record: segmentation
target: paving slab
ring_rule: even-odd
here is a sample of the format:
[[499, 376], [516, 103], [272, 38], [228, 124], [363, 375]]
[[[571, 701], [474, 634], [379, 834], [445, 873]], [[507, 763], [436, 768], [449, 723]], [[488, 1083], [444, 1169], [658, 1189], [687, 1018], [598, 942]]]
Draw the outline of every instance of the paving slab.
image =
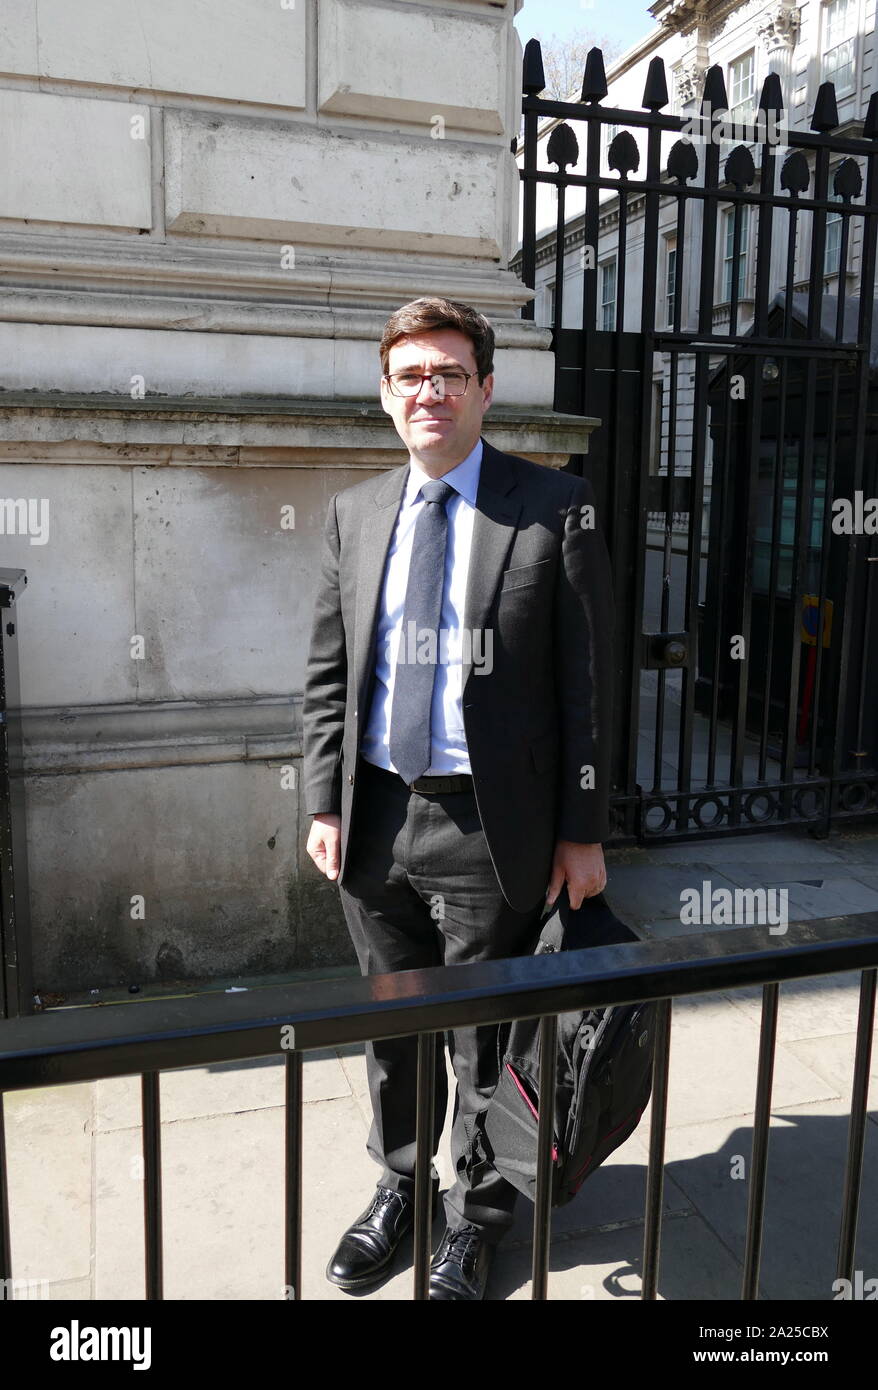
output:
[[671, 918], [681, 910], [681, 892], [695, 888], [700, 894], [703, 880], [709, 877], [714, 889], [725, 887], [733, 892], [736, 884], [708, 867], [651, 867], [647, 870], [635, 865], [615, 865], [607, 870], [606, 899], [624, 922], [646, 923], [655, 918]]
[[[819, 1040], [853, 1033], [857, 1025], [861, 971], [847, 971], [781, 983], [778, 992], [778, 1012], [777, 1035], [780, 1042], [787, 1044], [809, 1038]], [[761, 1019], [762, 986], [747, 986], [727, 993], [728, 1000], [758, 1027]], [[854, 1051], [851, 1045], [850, 1060], [852, 1066]]]
[[[813, 863], [837, 864], [846, 862], [846, 856], [833, 840], [817, 840], [803, 830], [753, 833], [742, 835], [724, 835], [687, 841], [648, 842], [641, 851], [634, 847], [634, 852], [656, 856], [657, 863], [720, 866], [730, 861], [777, 864], [807, 860]], [[878, 861], [878, 838], [871, 851], [871, 863]]]
[[[567, 1236], [595, 1231], [605, 1226], [642, 1221], [645, 1209], [650, 1111], [648, 1106], [636, 1131], [588, 1178], [572, 1201], [553, 1211], [552, 1234]], [[527, 1242], [532, 1240], [534, 1208], [530, 1200], [520, 1194], [515, 1208], [513, 1225], [502, 1244]], [[663, 1195], [663, 1210], [671, 1216], [692, 1209], [688, 1199], [674, 1184], [668, 1184]]]
[[[194, 1068], [166, 1071], [161, 1074], [160, 1101], [162, 1119], [172, 1120], [282, 1105], [284, 1101], [284, 1058], [279, 1056]], [[98, 1129], [103, 1131], [140, 1124], [140, 1077], [123, 1077], [97, 1082], [98, 1108]], [[332, 1049], [305, 1053], [303, 1061], [303, 1093], [305, 1102], [351, 1095], [351, 1090], [340, 1060]]]
[[[847, 1101], [821, 1100], [810, 1104], [787, 1106], [772, 1105], [766, 1187], [761, 1273], [763, 1296], [770, 1299], [831, 1299], [836, 1267], [848, 1125]], [[702, 1124], [681, 1125], [667, 1132], [666, 1170], [737, 1261], [743, 1261], [753, 1124], [717, 1120]], [[878, 1127], [868, 1124], [856, 1264], [870, 1276], [878, 1271]]]
[[13, 1278], [50, 1283], [91, 1278], [91, 1205], [93, 1093], [91, 1084], [76, 1084], [11, 1092], [3, 1095], [8, 1175]]
[[855, 862], [851, 862], [848, 869], [848, 872], [852, 880], [861, 884], [870, 889], [878, 891], [878, 872], [873, 868], [869, 868]]
[[[141, 1128], [129, 1126], [98, 1130], [94, 1138], [94, 1287], [93, 1298], [111, 1300], [139, 1300], [145, 1298], [144, 1206]], [[163, 1230], [166, 1236], [171, 1235], [174, 1223], [180, 1220], [180, 1212], [173, 1206], [169, 1208], [165, 1199], [169, 1155], [167, 1145], [168, 1121], [161, 1125], [163, 1198]], [[183, 1218], [190, 1240], [197, 1244], [198, 1236], [185, 1212]], [[203, 1180], [206, 1187], [211, 1183], [211, 1168], [208, 1164]]]
[[878, 832], [873, 828], [864, 827], [857, 830], [834, 831], [820, 843], [827, 846], [844, 861], [851, 864], [859, 864], [867, 868], [875, 869], [878, 864]]
[[[553, 1240], [550, 1255], [548, 1282], [548, 1299], [583, 1302], [616, 1300], [639, 1301], [642, 1286], [643, 1226], [638, 1222], [609, 1231]], [[657, 1292], [659, 1300], [712, 1300], [740, 1298], [741, 1267], [709, 1226], [695, 1211], [670, 1217], [663, 1222]], [[531, 1297], [531, 1250], [523, 1246], [506, 1250], [499, 1247], [486, 1292], [487, 1300], [525, 1300]]]
[[[669, 940], [682, 936], [688, 936], [701, 934], [706, 930], [705, 925], [698, 923], [685, 923], [674, 917], [660, 918], [636, 924], [636, 930], [643, 939], [660, 940]], [[721, 930], [720, 926], [710, 930]], [[735, 929], [730, 926], [730, 930]]]
[[[668, 1125], [696, 1124], [702, 1121], [752, 1114], [755, 1098], [760, 1028], [727, 1001], [717, 1003], [717, 996], [698, 996], [673, 1001], [668, 1102]], [[839, 1098], [836, 1086], [805, 1065], [779, 1042], [776, 1049], [774, 1073], [774, 1097], [778, 1106]]]
[[835, 870], [815, 871], [815, 865], [779, 864], [768, 870], [767, 866], [729, 862], [723, 864], [723, 874], [741, 887], [773, 886], [786, 888], [789, 920], [803, 920], [878, 911], [878, 887], [871, 887], [847, 872], [841, 875]]
[[[824, 1077], [849, 1103], [851, 1099], [856, 1041], [856, 1033], [816, 1038], [808, 1038], [788, 1042], [785, 1047], [813, 1071]], [[869, 1088], [867, 1096], [867, 1113], [870, 1109], [874, 1112], [872, 1118], [878, 1123], [878, 1024], [873, 1033]]]

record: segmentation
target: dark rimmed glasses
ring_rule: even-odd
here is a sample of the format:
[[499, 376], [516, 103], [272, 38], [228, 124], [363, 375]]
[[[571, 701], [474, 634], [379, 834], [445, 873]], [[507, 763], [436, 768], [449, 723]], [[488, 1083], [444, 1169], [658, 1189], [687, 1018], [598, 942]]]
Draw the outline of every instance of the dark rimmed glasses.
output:
[[468, 382], [474, 374], [467, 373], [462, 368], [423, 374], [407, 371], [385, 374], [391, 393], [404, 397], [414, 397], [420, 392], [423, 381], [428, 380], [439, 398], [446, 396], [463, 396], [467, 390]]

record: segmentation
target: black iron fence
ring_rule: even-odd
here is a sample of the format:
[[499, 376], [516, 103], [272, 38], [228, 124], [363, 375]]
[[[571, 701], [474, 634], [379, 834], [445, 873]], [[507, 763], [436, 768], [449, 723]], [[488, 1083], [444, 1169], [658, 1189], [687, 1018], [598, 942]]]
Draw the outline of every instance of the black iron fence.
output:
[[[833, 83], [821, 84], [808, 131], [787, 127], [780, 78], [770, 73], [752, 113], [730, 112], [721, 68], [707, 69], [699, 113], [672, 116], [662, 59], [651, 60], [640, 111], [604, 105], [608, 90], [600, 50], [588, 54], [580, 101], [547, 100], [539, 44], [531, 40], [524, 60], [523, 241], [516, 265], [551, 323], [556, 361], [556, 408], [600, 418], [582, 465], [595, 487], [612, 558], [618, 622], [613, 812], [616, 838], [697, 837], [806, 822], [820, 835], [836, 822], [878, 813], [878, 618], [873, 597], [877, 530], [864, 519], [870, 497], [878, 510], [878, 441], [875, 433], [878, 345], [874, 324], [878, 147], [878, 94], [873, 95], [858, 138], [840, 134]], [[646, 526], [656, 511], [664, 515], [664, 549], [648, 551]], [[556, 190], [556, 210], [541, 213], [538, 235], [538, 193]], [[675, 563], [673, 541], [686, 515], [686, 555]], [[849, 529], [836, 505], [850, 506]], [[521, 313], [534, 318], [533, 299]]]
[[[848, 970], [862, 970], [837, 1265], [838, 1277], [853, 1280], [858, 1212], [861, 1200], [866, 1113], [878, 967], [878, 913], [791, 924], [767, 945], [765, 926], [727, 929], [681, 938], [343, 980], [317, 981], [251, 991], [52, 1012], [0, 1024], [0, 1282], [13, 1278], [2, 1096], [7, 1091], [137, 1074], [141, 1075], [146, 1299], [163, 1298], [163, 1252], [160, 1075], [161, 1071], [285, 1054], [285, 1208], [285, 1282], [291, 1298], [301, 1299], [302, 1143], [302, 1062], [307, 1051], [390, 1036], [418, 1035], [416, 1214], [414, 1242], [414, 1298], [428, 1298], [430, 1250], [429, 1185], [437, 1034], [449, 1028], [526, 1017], [541, 1018], [540, 1095], [554, 1095], [557, 1013], [643, 1000], [661, 1000], [653, 1075], [643, 1251], [642, 1300], [655, 1300], [658, 1287], [672, 999], [762, 984], [763, 996], [741, 1299], [758, 1299], [779, 983]], [[537, 1180], [533, 1230], [532, 1299], [546, 1299], [551, 1226], [551, 1183], [552, 1107], [540, 1107]], [[812, 1161], [802, 1144], [801, 1164]]]

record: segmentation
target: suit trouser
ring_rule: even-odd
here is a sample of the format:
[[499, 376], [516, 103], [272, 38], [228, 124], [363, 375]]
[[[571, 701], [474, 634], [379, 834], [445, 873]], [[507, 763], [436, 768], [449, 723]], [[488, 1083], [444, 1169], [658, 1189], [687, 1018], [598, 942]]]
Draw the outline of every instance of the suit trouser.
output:
[[[516, 912], [502, 895], [472, 791], [422, 794], [410, 791], [400, 777], [360, 759], [356, 805], [349, 836], [341, 901], [363, 975], [487, 960], [529, 953], [542, 911], [545, 890], [531, 911]], [[456, 1177], [445, 1198], [446, 1223], [453, 1228], [469, 1222], [482, 1229], [489, 1240], [498, 1241], [511, 1224], [517, 1190], [490, 1168], [473, 1189], [467, 1172], [474, 1116], [487, 1105], [497, 1084], [497, 1024], [455, 1028], [447, 1038], [457, 1084], [450, 1148]], [[380, 1184], [411, 1195], [415, 1186], [417, 1038], [413, 1036], [366, 1043], [367, 1072], [374, 1115], [366, 1150], [383, 1168]], [[433, 1155], [438, 1151], [447, 1105], [447, 1080], [444, 1051], [437, 1047]], [[438, 1187], [438, 1173], [431, 1162], [431, 1180]]]

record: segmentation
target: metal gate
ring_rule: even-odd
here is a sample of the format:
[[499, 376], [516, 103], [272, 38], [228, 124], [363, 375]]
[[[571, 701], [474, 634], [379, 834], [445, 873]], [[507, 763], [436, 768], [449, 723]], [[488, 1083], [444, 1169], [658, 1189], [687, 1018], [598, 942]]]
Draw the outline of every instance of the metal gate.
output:
[[[834, 822], [878, 813], [878, 618], [873, 600], [877, 515], [874, 310], [878, 98], [871, 98], [861, 139], [834, 136], [838, 121], [833, 83], [820, 86], [809, 133], [784, 127], [780, 78], [768, 76], [754, 112], [730, 114], [721, 68], [708, 68], [698, 116], [662, 115], [669, 98], [662, 59], [651, 60], [640, 112], [603, 106], [607, 87], [600, 49], [589, 52], [580, 102], [546, 100], [539, 43], [530, 41], [524, 59], [523, 239], [518, 273], [534, 289], [539, 264], [555, 269], [551, 322], [556, 363], [556, 409], [600, 418], [581, 467], [595, 486], [613, 566], [618, 621], [612, 810], [614, 839], [694, 838], [808, 822], [818, 836]], [[537, 238], [537, 198], [540, 187], [557, 189], [555, 225]], [[539, 169], [538, 121], [554, 117], [543, 164]], [[533, 319], [534, 300], [521, 313]]]

